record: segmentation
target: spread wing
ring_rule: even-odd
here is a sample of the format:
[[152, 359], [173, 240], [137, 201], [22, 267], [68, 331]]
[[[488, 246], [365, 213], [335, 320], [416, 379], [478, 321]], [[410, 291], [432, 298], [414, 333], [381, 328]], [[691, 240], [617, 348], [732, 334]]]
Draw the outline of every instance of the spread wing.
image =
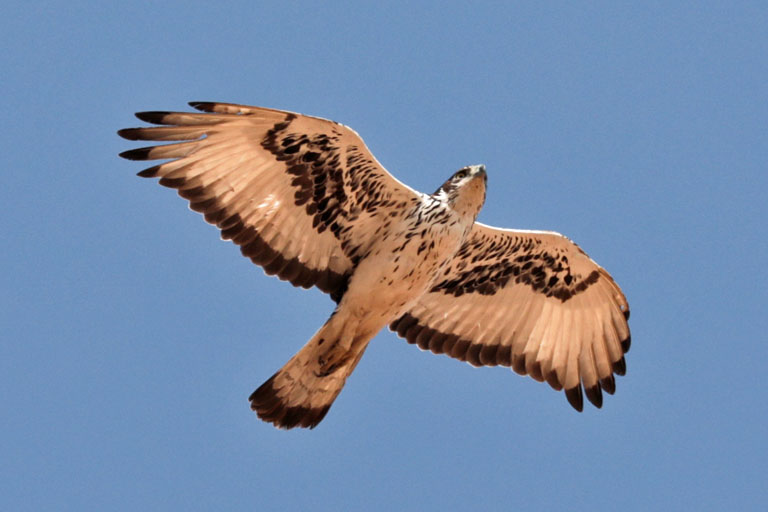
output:
[[569, 402], [580, 412], [583, 407], [582, 383], [590, 401], [599, 408], [602, 404], [602, 389], [611, 395], [615, 390], [614, 374], [623, 375], [627, 369], [623, 355], [630, 347], [629, 308], [623, 293], [607, 272], [590, 259], [578, 246], [558, 233], [504, 230], [476, 223], [467, 240], [431, 290], [422, 297], [413, 308], [390, 325], [392, 330], [423, 349], [445, 354], [477, 366], [510, 365], [517, 373], [529, 375], [540, 382], [545, 380], [556, 390], [564, 389]]
[[387, 213], [418, 200], [418, 194], [391, 176], [376, 160], [356, 133], [348, 127], [326, 120], [278, 110], [219, 103], [189, 103], [203, 113], [145, 112], [136, 114], [139, 119], [162, 126], [119, 130], [119, 135], [130, 140], [170, 141], [175, 143], [126, 151], [120, 156], [133, 160], [171, 160], [140, 171], [139, 176], [160, 178], [160, 184], [177, 190], [180, 195], [189, 200], [191, 209], [202, 213], [207, 221], [219, 227], [223, 238], [239, 245], [243, 254], [270, 274], [305, 288], [315, 285], [338, 302], [346, 289], [348, 278]]

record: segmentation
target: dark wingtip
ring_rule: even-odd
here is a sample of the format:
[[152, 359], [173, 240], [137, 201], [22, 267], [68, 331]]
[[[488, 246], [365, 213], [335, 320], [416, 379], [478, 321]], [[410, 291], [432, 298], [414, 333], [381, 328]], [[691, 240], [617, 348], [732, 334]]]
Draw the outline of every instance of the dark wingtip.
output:
[[551, 370], [545, 377], [545, 379], [550, 386], [555, 390], [558, 391], [562, 390], [562, 385], [559, 380], [556, 370]]
[[215, 104], [214, 102], [192, 101], [187, 103], [189, 106], [197, 110], [205, 112], [212, 112]]
[[600, 380], [600, 385], [603, 390], [607, 393], [611, 395], [615, 394], [616, 387], [614, 375], [610, 375], [610, 376]]
[[630, 350], [631, 342], [631, 336], [628, 336], [625, 340], [621, 341], [621, 346], [624, 353], [626, 353]]
[[134, 114], [137, 118], [143, 121], [155, 124], [163, 124], [163, 119], [171, 112], [165, 111], [147, 111], [143, 112], [138, 112]]
[[128, 128], [124, 129], [121, 129], [116, 132], [121, 137], [128, 140], [139, 140], [138, 136], [139, 128]]
[[513, 371], [520, 375], [526, 375], [525, 356], [520, 354], [513, 354], [511, 358], [511, 367]]
[[538, 382], [544, 382], [544, 377], [542, 374], [541, 365], [539, 361], [535, 361], [530, 364], [530, 366], [526, 366], [526, 370], [529, 376]]
[[125, 151], [119, 154], [120, 157], [130, 160], [146, 160], [149, 158], [149, 154], [153, 147], [144, 147]]
[[583, 412], [583, 397], [582, 388], [580, 384], [575, 387], [564, 390], [568, 401], [573, 408], [579, 412]]
[[626, 374], [626, 362], [624, 357], [621, 358], [621, 359], [613, 363], [612, 368], [614, 373], [618, 375], [623, 376]]
[[157, 166], [150, 167], [141, 171], [137, 173], [137, 176], [144, 178], [153, 178], [158, 176], [158, 172], [161, 166], [159, 165], [155, 165]]
[[589, 401], [597, 408], [601, 408], [603, 403], [603, 398], [600, 386], [596, 384], [595, 386], [585, 388], [585, 393]]

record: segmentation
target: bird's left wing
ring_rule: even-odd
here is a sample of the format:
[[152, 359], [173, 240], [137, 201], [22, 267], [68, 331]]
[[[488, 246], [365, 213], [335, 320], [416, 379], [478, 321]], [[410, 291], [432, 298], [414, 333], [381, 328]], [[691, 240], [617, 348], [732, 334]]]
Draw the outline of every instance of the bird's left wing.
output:
[[570, 405], [580, 411], [583, 407], [582, 383], [589, 400], [599, 408], [602, 404], [602, 389], [611, 395], [615, 390], [614, 374], [623, 375], [626, 370], [624, 355], [630, 346], [629, 306], [621, 290], [608, 273], [587, 256], [577, 245], [558, 233], [504, 230], [476, 223], [467, 240], [428, 293], [421, 297], [413, 308], [390, 325], [392, 330], [424, 350], [446, 354], [474, 365], [511, 366], [517, 373], [529, 375], [540, 382], [546, 380], [556, 391], [564, 388]]
[[123, 129], [117, 133], [130, 140], [171, 141], [175, 143], [126, 151], [120, 155], [131, 160], [169, 160], [139, 172], [140, 177], [160, 177], [160, 184], [176, 189], [181, 196], [189, 200], [192, 209], [204, 214], [206, 220], [222, 229], [222, 237], [239, 245], [243, 254], [270, 274], [302, 287], [317, 286], [338, 302], [343, 294], [349, 277], [379, 228], [388, 221], [388, 213], [402, 210], [421, 201], [417, 193], [391, 176], [377, 161], [357, 134], [350, 128], [328, 120], [278, 110], [222, 103], [197, 102], [190, 105], [204, 112], [144, 112], [136, 115], [140, 119], [161, 126]]

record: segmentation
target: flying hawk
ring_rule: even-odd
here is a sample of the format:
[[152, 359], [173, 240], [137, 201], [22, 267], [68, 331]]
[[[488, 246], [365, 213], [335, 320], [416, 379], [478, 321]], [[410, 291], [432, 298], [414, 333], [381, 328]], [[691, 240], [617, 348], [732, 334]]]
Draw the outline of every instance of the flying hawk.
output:
[[616, 282], [575, 244], [556, 232], [500, 229], [474, 222], [485, 200], [487, 177], [483, 164], [460, 168], [432, 194], [419, 193], [397, 180], [381, 166], [355, 131], [332, 121], [279, 110], [223, 103], [194, 102], [189, 104], [202, 113], [140, 112], [137, 118], [160, 126], [123, 129], [117, 133], [128, 140], [174, 141], [168, 144], [129, 150], [119, 155], [130, 160], [168, 160], [138, 173], [142, 177], [160, 177], [159, 184], [175, 189], [210, 223], [220, 227], [222, 238], [239, 245], [242, 253], [270, 274], [305, 288], [317, 286], [337, 303], [329, 319], [299, 352], [250, 396], [250, 405], [260, 418], [282, 428], [314, 427], [323, 419], [371, 340], [385, 326], [421, 349], [441, 353], [477, 366], [505, 366], [565, 392], [568, 402], [580, 412], [583, 407], [582, 385], [589, 402], [601, 408], [602, 392], [615, 393], [614, 373], [624, 376], [630, 340], [628, 303]]

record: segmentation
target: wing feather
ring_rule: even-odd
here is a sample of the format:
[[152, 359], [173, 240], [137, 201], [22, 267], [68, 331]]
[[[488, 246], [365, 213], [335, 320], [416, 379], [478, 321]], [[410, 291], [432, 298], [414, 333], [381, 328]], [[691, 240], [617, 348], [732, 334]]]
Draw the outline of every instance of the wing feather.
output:
[[[563, 318], [567, 310], [562, 308], [552, 307], [552, 311], [550, 319], [546, 323], [544, 331], [541, 337], [541, 341], [538, 352], [536, 355], [536, 360], [541, 370], [541, 374], [545, 381], [550, 382], [554, 357], [554, 351], [560, 336], [563, 324]], [[538, 322], [543, 323], [543, 318]]]
[[[328, 120], [278, 110], [223, 103], [195, 102], [190, 104], [202, 113], [152, 111], [135, 114], [139, 119], [159, 126], [123, 129], [117, 133], [129, 140], [167, 142], [171, 143], [134, 149], [121, 153], [124, 158], [135, 160], [169, 160], [140, 171], [139, 176], [160, 178], [160, 184], [174, 189], [190, 203], [190, 208], [203, 214], [206, 220], [221, 229], [222, 238], [239, 245], [244, 256], [264, 267], [265, 272], [303, 287], [317, 286], [338, 301], [346, 288], [346, 282], [360, 256], [358, 251], [372, 242], [372, 237], [390, 211], [403, 211], [420, 200], [420, 195], [391, 176], [378, 162], [353, 130]], [[374, 207], [385, 202], [390, 209]]]
[[514, 371], [548, 383], [555, 390], [564, 390], [570, 405], [582, 411], [584, 394], [595, 407], [602, 407], [603, 391], [612, 394], [615, 390], [614, 374], [623, 375], [627, 369], [623, 354], [629, 349], [628, 304], [622, 292], [611, 276], [568, 239], [555, 232], [502, 230], [477, 223], [445, 272], [428, 293], [421, 297], [412, 309], [392, 324], [391, 328], [410, 342], [473, 364], [511, 366]]
[[549, 372], [546, 375], [547, 381], [553, 389], [558, 391], [562, 390], [565, 379], [565, 370], [569, 345], [566, 338], [573, 328], [574, 320], [574, 314], [572, 309], [568, 308], [561, 308], [563, 311], [563, 324], [556, 329], [556, 335], [553, 341], [552, 353]]

